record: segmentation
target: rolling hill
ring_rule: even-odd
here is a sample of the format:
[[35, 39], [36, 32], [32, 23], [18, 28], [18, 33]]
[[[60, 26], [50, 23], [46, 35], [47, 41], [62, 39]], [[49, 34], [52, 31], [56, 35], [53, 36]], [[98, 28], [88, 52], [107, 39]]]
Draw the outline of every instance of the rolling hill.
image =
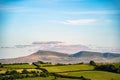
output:
[[73, 54], [62, 53], [53, 51], [48, 51], [41, 50], [37, 51], [37, 52], [30, 55], [16, 58], [4, 59], [0, 59], [0, 63], [30, 63], [38, 61], [42, 61], [56, 63], [78, 63], [83, 62], [87, 63], [91, 60], [94, 60], [96, 62], [120, 62], [120, 54], [110, 53], [105, 53], [95, 52], [85, 51], [81, 51], [77, 53]]

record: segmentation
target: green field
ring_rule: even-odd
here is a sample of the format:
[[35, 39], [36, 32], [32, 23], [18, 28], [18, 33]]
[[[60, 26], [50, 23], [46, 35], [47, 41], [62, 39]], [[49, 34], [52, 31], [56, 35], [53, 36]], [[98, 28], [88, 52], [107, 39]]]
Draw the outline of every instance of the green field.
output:
[[[38, 71], [36, 68], [35, 70], [36, 66], [27, 64], [12, 64], [14, 65], [10, 64], [5, 64], [3, 68], [0, 68], [0, 73], [4, 73], [8, 70], [15, 70], [19, 72], [20, 72], [24, 69], [25, 69], [30, 72], [31, 71]], [[39, 69], [39, 71], [40, 71], [40, 70]]]
[[[92, 80], [120, 80], [120, 74], [116, 73], [109, 72], [105, 71], [96, 71], [94, 70], [94, 66], [92, 66], [88, 64], [80, 64], [64, 65], [60, 66], [56, 65], [49, 65], [45, 64], [40, 66], [42, 67], [40, 68], [43, 68], [49, 71], [50, 72], [54, 72], [62, 75], [73, 76], [79, 77], [81, 76], [85, 76], [83, 77], [88, 78]], [[4, 65], [4, 67], [2, 68], [0, 68], [0, 73], [5, 73], [6, 70], [17, 70], [15, 71], [20, 72], [24, 69], [25, 69], [30, 72], [31, 71], [37, 71], [41, 72], [42, 71], [38, 69], [34, 69], [36, 68], [36, 66], [27, 64], [21, 64], [23, 65], [17, 64], [12, 65], [10, 64], [11, 65], [7, 64], [9, 65]], [[51, 76], [47, 77], [43, 78], [45, 77], [39, 77], [31, 78], [33, 77], [29, 78], [17, 79], [18, 80], [53, 80], [54, 78], [54, 76]], [[78, 80], [78, 79], [62, 78], [57, 78], [57, 80]], [[114, 64], [118, 66], [120, 64]]]
[[[16, 80], [54, 80], [54, 77], [48, 77], [44, 78], [40, 77], [35, 77], [37, 78], [30, 78], [18, 79]], [[60, 78], [57, 78], [57, 80], [72, 80], [74, 79]], [[75, 79], [74, 80], [78, 80], [79, 79]]]
[[120, 80], [120, 74], [113, 73], [109, 72], [99, 71], [81, 71], [79, 72], [72, 72], [62, 73], [65, 75], [78, 76], [83, 76], [91, 79], [92, 80]]
[[[5, 70], [1, 70], [0, 73], [4, 73], [8, 70], [16, 70], [16, 71], [21, 73], [23, 69], [7, 69]], [[33, 71], [37, 71], [41, 72], [41, 70], [33, 69], [25, 69], [30, 72]]]
[[54, 78], [52, 77], [43, 78], [39, 77], [35, 77], [37, 78], [30, 78], [18, 79], [16, 80], [52, 80]]
[[58, 72], [59, 73], [60, 71], [60, 74], [72, 76], [83, 76], [87, 78], [89, 78], [93, 80], [120, 80], [120, 74], [110, 72], [100, 71], [96, 71], [92, 70], [94, 69], [94, 67], [89, 65], [83, 64], [81, 65], [75, 65], [61, 66], [57, 66], [47, 67], [43, 67], [46, 69], [50, 72]]
[[4, 68], [17, 69], [32, 69], [36, 68], [36, 66], [27, 64], [17, 64], [11, 65], [12, 64], [8, 65], [4, 65]]
[[93, 70], [94, 68], [95, 67], [88, 65], [84, 64], [80, 64], [78, 65], [74, 65], [60, 66], [56, 66], [46, 67], [42, 67], [48, 70], [50, 72], [61, 72], [72, 71], [85, 70]]

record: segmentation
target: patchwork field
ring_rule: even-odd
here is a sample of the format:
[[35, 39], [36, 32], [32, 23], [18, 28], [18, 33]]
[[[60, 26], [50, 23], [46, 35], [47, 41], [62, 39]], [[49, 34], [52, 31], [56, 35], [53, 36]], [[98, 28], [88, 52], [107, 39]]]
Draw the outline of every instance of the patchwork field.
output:
[[81, 76], [81, 75], [85, 77], [90, 78], [92, 80], [120, 80], [120, 74], [113, 73], [109, 72], [101, 71], [81, 71], [79, 72], [71, 72], [63, 73], [64, 75], [77, 76]]
[[72, 65], [60, 66], [56, 66], [46, 67], [42, 67], [46, 69], [50, 72], [64, 72], [71, 71], [75, 71], [88, 70], [93, 70], [95, 68], [93, 66], [84, 64], [81, 64], [77, 65]]
[[[30, 78], [18, 79], [16, 80], [53, 80], [55, 78], [53, 77], [47, 77], [45, 78], [37, 77], [35, 78]], [[57, 80], [72, 80], [74, 79], [60, 78], [57, 78]], [[74, 80], [78, 80], [79, 79], [75, 79]]]
[[[64, 65], [57, 65], [43, 64], [45, 65], [41, 65], [40, 68], [46, 69], [47, 71], [51, 73], [52, 72], [53, 74], [53, 72], [61, 75], [70, 76], [74, 76], [78, 77], [83, 76], [86, 78], [93, 80], [120, 80], [120, 75], [119, 73], [115, 73], [104, 71], [100, 71], [94, 70], [94, 66], [87, 64], [80, 64]], [[55, 79], [55, 77], [50, 75], [49, 77], [40, 77], [39, 75], [42, 71], [38, 69], [37, 70], [35, 65], [23, 64], [22, 65], [18, 64], [7, 64], [6, 66], [5, 64], [3, 68], [0, 68], [0, 72], [1, 74], [6, 72], [8, 70], [15, 70], [19, 73], [21, 73], [23, 69], [25, 69], [29, 72], [33, 71], [37, 72], [38, 76], [34, 77], [29, 77], [25, 78], [25, 77], [21, 79], [15, 79], [18, 80], [51, 80]], [[57, 80], [77, 80], [79, 79], [64, 78], [57, 77]], [[117, 66], [119, 66], [118, 63]]]
[[33, 69], [37, 66], [26, 64], [12, 64], [14, 65], [10, 64], [6, 64], [8, 65], [4, 65], [4, 68], [17, 69]]

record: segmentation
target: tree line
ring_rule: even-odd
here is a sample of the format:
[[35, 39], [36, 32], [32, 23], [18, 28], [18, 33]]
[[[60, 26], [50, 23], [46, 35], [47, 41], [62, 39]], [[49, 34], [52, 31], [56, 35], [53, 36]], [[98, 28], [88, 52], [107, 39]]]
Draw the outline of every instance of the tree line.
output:
[[109, 72], [120, 73], [120, 66], [118, 67], [112, 64], [106, 64], [104, 65], [100, 65], [95, 67], [95, 71], [96, 70], [109, 71]]
[[99, 70], [111, 72], [118, 73], [120, 73], [120, 65], [118, 62], [119, 65], [117, 67], [116, 65], [111, 63], [112, 64], [105, 64], [97, 65], [94, 61], [90, 61], [89, 64], [95, 66], [95, 70]]

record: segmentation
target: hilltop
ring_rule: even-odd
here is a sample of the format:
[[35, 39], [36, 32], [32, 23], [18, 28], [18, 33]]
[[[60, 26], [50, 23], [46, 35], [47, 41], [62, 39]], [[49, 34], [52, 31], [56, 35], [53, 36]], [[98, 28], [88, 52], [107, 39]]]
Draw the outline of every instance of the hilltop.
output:
[[30, 63], [38, 61], [43, 61], [55, 63], [77, 63], [84, 62], [86, 63], [90, 61], [91, 60], [93, 60], [97, 62], [120, 62], [120, 54], [112, 53], [105, 53], [97, 52], [85, 51], [81, 51], [77, 53], [71, 54], [64, 53], [52, 51], [48, 51], [40, 50], [30, 55], [16, 58], [4, 59], [0, 59], [0, 63]]

